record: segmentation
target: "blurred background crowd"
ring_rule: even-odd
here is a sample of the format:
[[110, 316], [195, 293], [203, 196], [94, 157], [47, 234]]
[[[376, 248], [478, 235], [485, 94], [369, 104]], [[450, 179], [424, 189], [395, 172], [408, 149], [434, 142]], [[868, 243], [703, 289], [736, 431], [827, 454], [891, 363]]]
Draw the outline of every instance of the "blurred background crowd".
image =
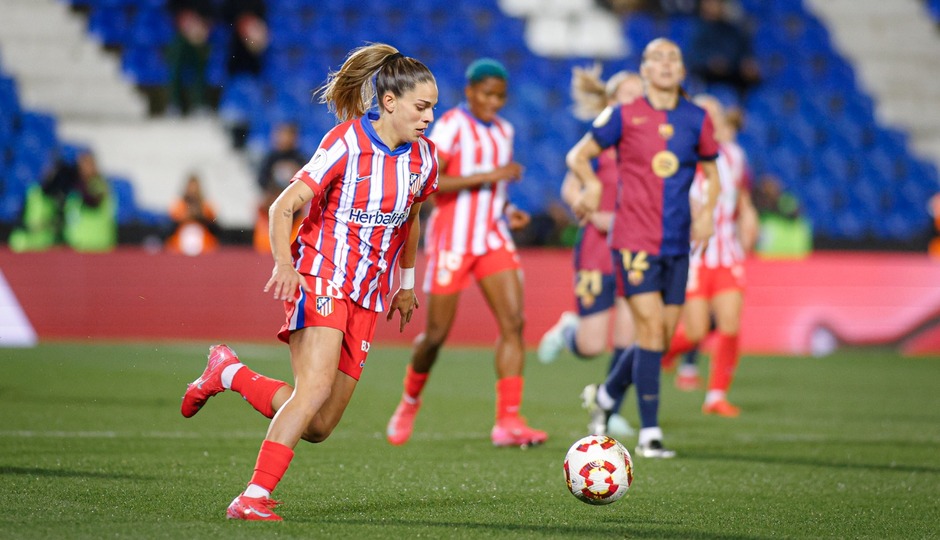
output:
[[753, 197], [763, 224], [759, 250], [769, 256], [801, 256], [813, 249], [931, 250], [936, 233], [940, 118], [934, 111], [940, 95], [940, 82], [930, 75], [940, 69], [940, 1], [756, 0], [467, 0], [463, 2], [347, 0], [0, 0], [0, 235], [16, 251], [31, 251], [64, 244], [81, 251], [107, 251], [121, 244], [138, 244], [194, 255], [227, 244], [249, 244], [266, 253], [266, 209], [336, 120], [310, 95], [349, 50], [366, 42], [387, 42], [426, 63], [438, 77], [440, 112], [462, 101], [463, 71], [471, 60], [485, 55], [499, 59], [510, 70], [510, 99], [502, 114], [517, 127], [516, 160], [526, 165], [524, 180], [510, 186], [512, 202], [533, 215], [532, 223], [516, 237], [521, 246], [569, 245], [576, 225], [558, 196], [565, 171], [564, 155], [587, 129], [572, 114], [568, 83], [573, 68], [600, 62], [606, 75], [622, 69], [636, 70], [644, 44], [661, 35], [675, 40], [685, 53], [688, 93], [710, 92], [735, 113], [740, 143], [750, 159]]

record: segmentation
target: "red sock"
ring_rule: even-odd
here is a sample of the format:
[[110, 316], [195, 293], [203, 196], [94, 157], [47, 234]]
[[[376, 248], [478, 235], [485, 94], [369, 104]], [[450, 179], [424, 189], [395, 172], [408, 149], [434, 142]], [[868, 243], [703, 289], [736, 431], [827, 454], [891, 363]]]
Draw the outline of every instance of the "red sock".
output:
[[279, 389], [288, 383], [266, 377], [255, 372], [246, 366], [239, 369], [233, 378], [231, 389], [242, 395], [255, 409], [268, 418], [272, 418], [275, 412], [272, 403], [274, 395]]
[[416, 400], [418, 399], [429, 376], [429, 373], [419, 373], [415, 372], [410, 363], [406, 369], [406, 374], [404, 380], [404, 392], [409, 397]]
[[731, 386], [738, 361], [738, 335], [728, 335], [719, 333], [717, 336], [717, 344], [711, 361], [708, 390], [721, 390], [727, 392]]
[[521, 405], [524, 382], [523, 376], [512, 376], [499, 379], [496, 384], [496, 417], [497, 421], [510, 417], [515, 417], [519, 415]]
[[676, 356], [686, 353], [692, 350], [696, 347], [697, 343], [689, 340], [685, 330], [684, 325], [680, 323], [677, 327], [671, 340], [669, 350], [662, 356], [662, 366], [671, 367], [675, 360]]
[[254, 484], [272, 492], [284, 475], [294, 455], [294, 451], [285, 445], [269, 440], [263, 440], [250, 484]]

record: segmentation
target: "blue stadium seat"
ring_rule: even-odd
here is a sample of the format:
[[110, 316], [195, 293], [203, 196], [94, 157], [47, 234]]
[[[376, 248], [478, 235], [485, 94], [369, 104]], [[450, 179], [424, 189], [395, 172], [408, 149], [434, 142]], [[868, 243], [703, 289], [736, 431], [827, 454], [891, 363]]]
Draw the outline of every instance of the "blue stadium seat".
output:
[[172, 40], [175, 34], [175, 30], [168, 11], [162, 7], [155, 9], [140, 9], [133, 18], [132, 25], [125, 37], [127, 45], [142, 46], [165, 46]]
[[122, 70], [124, 74], [136, 83], [143, 86], [162, 86], [167, 84], [170, 79], [169, 69], [164, 59], [159, 45], [142, 44], [136, 44], [125, 49], [122, 60]]
[[[105, 0], [100, 0], [101, 4], [91, 12], [88, 22], [88, 28], [91, 33], [96, 36], [103, 45], [108, 46], [119, 46], [124, 43], [130, 27], [128, 17], [125, 11], [121, 9], [114, 9], [110, 6], [104, 5]], [[110, 2], [116, 0], [106, 0]]]
[[940, 0], [927, 0], [927, 9], [929, 14], [935, 23], [940, 24]]
[[126, 225], [136, 220], [138, 209], [134, 197], [134, 193], [133, 184], [125, 178], [114, 176], [110, 176], [108, 180], [111, 186], [112, 194], [116, 203], [117, 211], [117, 221], [119, 225]]

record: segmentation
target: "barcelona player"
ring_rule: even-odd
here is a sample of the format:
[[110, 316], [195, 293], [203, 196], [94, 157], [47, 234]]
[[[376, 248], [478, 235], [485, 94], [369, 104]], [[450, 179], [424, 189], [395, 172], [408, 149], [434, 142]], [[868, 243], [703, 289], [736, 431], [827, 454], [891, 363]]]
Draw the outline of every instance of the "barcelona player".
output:
[[[573, 253], [575, 273], [574, 290], [578, 313], [567, 311], [562, 313], [557, 323], [544, 334], [539, 343], [538, 358], [543, 363], [552, 363], [565, 348], [580, 359], [593, 358], [605, 352], [613, 321], [611, 369], [615, 366], [617, 358], [631, 347], [633, 342], [633, 322], [626, 299], [616, 293], [616, 280], [607, 240], [607, 235], [613, 216], [617, 179], [616, 151], [613, 147], [602, 152], [596, 161], [596, 173], [603, 185], [603, 194], [599, 209], [580, 227]], [[598, 63], [590, 69], [574, 67], [572, 81], [572, 97], [575, 104], [575, 116], [581, 120], [592, 121], [605, 107], [621, 103], [629, 103], [643, 94], [643, 81], [637, 73], [622, 71], [614, 74], [605, 82], [600, 78], [601, 67]], [[608, 433], [620, 437], [632, 435], [633, 431], [628, 422], [616, 412], [621, 408], [618, 403], [614, 408], [615, 413], [608, 419]], [[569, 206], [574, 205], [580, 195], [580, 182], [569, 172], [562, 184], [561, 197]]]
[[526, 225], [529, 215], [510, 205], [507, 199], [507, 184], [521, 179], [523, 168], [513, 157], [514, 127], [498, 114], [507, 101], [507, 71], [499, 61], [485, 58], [472, 62], [466, 70], [465, 103], [445, 112], [436, 123], [430, 136], [437, 146], [441, 167], [440, 190], [435, 196], [435, 208], [428, 221], [425, 245], [427, 260], [424, 288], [429, 293], [427, 327], [416, 340], [405, 376], [403, 395], [387, 426], [387, 440], [398, 446], [409, 440], [421, 402], [420, 396], [454, 321], [461, 292], [474, 281], [478, 283], [499, 326], [495, 357], [496, 383], [496, 419], [490, 435], [493, 445], [523, 447], [545, 442], [546, 432], [530, 428], [521, 413], [525, 351], [523, 339], [523, 293], [519, 259], [509, 229]]
[[[673, 41], [658, 37], [644, 48], [640, 71], [645, 83], [645, 96], [628, 104], [607, 108], [594, 120], [592, 128], [568, 153], [567, 164], [585, 186], [574, 211], [585, 220], [598, 208], [602, 185], [590, 163], [606, 148], [616, 146], [619, 172], [617, 201], [609, 240], [619, 285], [629, 302], [636, 329], [636, 340], [632, 355], [624, 355], [602, 385], [588, 385], [581, 396], [591, 415], [591, 432], [604, 433], [611, 410], [632, 383], [636, 385], [641, 425], [636, 452], [640, 457], [671, 458], [676, 454], [665, 447], [658, 419], [661, 357], [667, 348], [684, 304], [689, 262], [689, 244], [700, 250], [713, 234], [712, 215], [720, 188], [715, 160], [719, 152], [712, 123], [705, 111], [687, 99], [681, 87], [685, 74], [681, 50]], [[688, 195], [698, 163], [707, 179], [707, 193], [704, 201], [693, 215]]]
[[[729, 402], [727, 397], [739, 359], [738, 344], [745, 278], [744, 265], [745, 253], [755, 245], [758, 232], [757, 212], [750, 199], [746, 154], [735, 141], [736, 127], [718, 100], [710, 96], [697, 96], [694, 101], [708, 112], [715, 126], [715, 137], [721, 147], [717, 163], [721, 185], [721, 193], [714, 213], [715, 235], [704, 250], [698, 250], [692, 253], [686, 294], [687, 298], [682, 317], [663, 360], [664, 368], [670, 365], [676, 355], [692, 351], [708, 333], [714, 320], [717, 333], [714, 353], [711, 358], [707, 392], [702, 409], [703, 413], [735, 418], [740, 412], [739, 408]], [[697, 376], [697, 366], [683, 363], [675, 380], [679, 389], [691, 386], [690, 380]], [[698, 173], [691, 189], [693, 203], [701, 199], [705, 177]]]
[[[435, 147], [425, 136], [439, 95], [434, 77], [425, 65], [385, 44], [373, 44], [355, 49], [321, 89], [321, 98], [342, 121], [327, 133], [309, 162], [299, 170], [270, 208], [270, 233], [274, 267], [264, 290], [285, 303], [286, 321], [277, 336], [289, 345], [295, 386], [254, 373], [225, 344], [211, 347], [208, 364], [202, 375], [187, 388], [180, 411], [186, 418], [196, 414], [211, 396], [231, 387], [267, 417], [273, 417], [261, 447], [249, 485], [227, 508], [229, 519], [279, 521], [271, 494], [288, 468], [300, 439], [317, 443], [326, 439], [337, 425], [352, 396], [367, 359], [378, 313], [387, 310], [387, 321], [397, 312], [402, 330], [417, 306], [413, 285], [419, 235], [418, 213], [422, 202], [436, 190], [438, 169]], [[293, 213], [310, 202], [310, 210], [292, 243]], [[400, 268], [400, 288], [389, 301], [387, 297], [396, 263]]]

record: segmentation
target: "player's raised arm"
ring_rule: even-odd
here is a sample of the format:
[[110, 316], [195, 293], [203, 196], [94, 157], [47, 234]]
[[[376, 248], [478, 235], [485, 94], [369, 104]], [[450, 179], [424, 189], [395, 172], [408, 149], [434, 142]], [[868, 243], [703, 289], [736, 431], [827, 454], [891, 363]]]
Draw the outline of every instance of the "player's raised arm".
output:
[[582, 138], [568, 153], [566, 157], [566, 163], [569, 169], [581, 183], [581, 194], [572, 207], [573, 212], [580, 219], [588, 218], [599, 207], [602, 185], [590, 162], [601, 153], [602, 149], [590, 133], [586, 133]]

